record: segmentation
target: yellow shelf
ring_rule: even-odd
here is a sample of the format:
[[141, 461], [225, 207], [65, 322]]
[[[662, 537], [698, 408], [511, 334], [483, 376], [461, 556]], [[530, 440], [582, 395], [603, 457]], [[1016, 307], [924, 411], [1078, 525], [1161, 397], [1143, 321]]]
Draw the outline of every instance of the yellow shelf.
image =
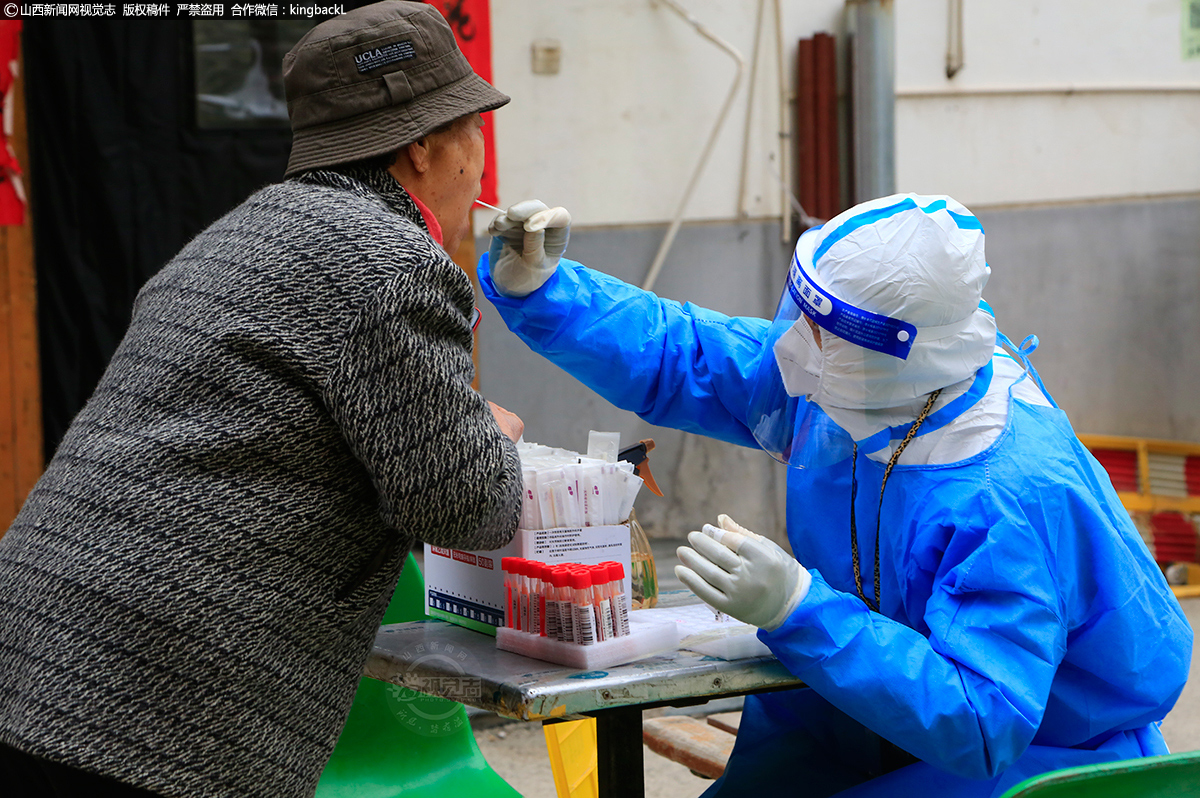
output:
[[1200, 443], [1118, 436], [1085, 434], [1077, 436], [1089, 450], [1106, 449], [1133, 451], [1137, 453], [1138, 492], [1117, 492], [1126, 509], [1132, 512], [1179, 512], [1187, 514], [1200, 514], [1200, 496], [1179, 497], [1156, 494], [1151, 491], [1149, 482], [1150, 478], [1149, 455], [1153, 453], [1181, 456], [1200, 456]]
[[1200, 456], [1200, 443], [1195, 443], [1167, 440], [1105, 435], [1081, 434], [1078, 439], [1088, 448], [1118, 449], [1138, 451], [1143, 448], [1157, 453], [1181, 455], [1195, 455]]

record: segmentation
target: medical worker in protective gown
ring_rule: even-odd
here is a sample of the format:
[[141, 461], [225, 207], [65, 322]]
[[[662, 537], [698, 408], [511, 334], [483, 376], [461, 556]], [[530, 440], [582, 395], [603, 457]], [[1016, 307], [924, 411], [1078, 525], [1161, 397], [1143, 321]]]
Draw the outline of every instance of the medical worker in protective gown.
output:
[[1045, 770], [1167, 753], [1158, 725], [1179, 696], [1188, 671], [1193, 633], [1102, 469], [1086, 450], [1028, 362], [1037, 339], [1015, 348], [1000, 332], [981, 294], [989, 276], [981, 224], [966, 208], [946, 196], [895, 195], [857, 206], [800, 237], [775, 319], [737, 318], [666, 300], [564, 258], [569, 214], [534, 202], [518, 204], [494, 221], [492, 250], [480, 263], [481, 284], [511, 329], [532, 347], [613, 402], [648, 421], [766, 450], [788, 465], [788, 535], [794, 556], [724, 516], [689, 536], [677, 574], [705, 602], [761, 629], [757, 635], [808, 688], [748, 697], [728, 770], [705, 795], [998, 796], [1017, 783]]

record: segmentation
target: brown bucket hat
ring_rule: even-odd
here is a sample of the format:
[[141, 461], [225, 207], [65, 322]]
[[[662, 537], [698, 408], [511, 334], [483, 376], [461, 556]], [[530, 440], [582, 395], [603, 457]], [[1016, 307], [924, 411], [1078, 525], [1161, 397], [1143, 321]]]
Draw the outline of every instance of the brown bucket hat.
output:
[[457, 45], [450, 26], [433, 6], [420, 2], [387, 0], [347, 12], [313, 27], [284, 58], [282, 71], [294, 139], [285, 178], [303, 171], [380, 155], [405, 145], [462, 116], [489, 111], [508, 103], [510, 98], [476, 75]]

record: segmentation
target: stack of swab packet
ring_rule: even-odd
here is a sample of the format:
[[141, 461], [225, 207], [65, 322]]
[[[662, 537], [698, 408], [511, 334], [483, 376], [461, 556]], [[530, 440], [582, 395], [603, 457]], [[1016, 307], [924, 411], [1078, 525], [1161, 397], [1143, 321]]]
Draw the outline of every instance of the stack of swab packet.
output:
[[[622, 462], [610, 461], [601, 457], [584, 456], [568, 450], [549, 447], [533, 443], [520, 443], [518, 449], [522, 464], [524, 495], [520, 528], [530, 530], [614, 525], [627, 521], [643, 481], [633, 473], [633, 464]], [[593, 437], [610, 433], [591, 433]], [[594, 450], [589, 444], [589, 454]]]

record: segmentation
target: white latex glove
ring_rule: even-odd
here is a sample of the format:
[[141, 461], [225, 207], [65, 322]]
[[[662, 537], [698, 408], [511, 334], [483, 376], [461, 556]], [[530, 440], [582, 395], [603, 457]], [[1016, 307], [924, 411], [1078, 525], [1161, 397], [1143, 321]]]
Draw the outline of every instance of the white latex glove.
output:
[[715, 540], [722, 543], [736, 553], [739, 549], [742, 541], [748, 538], [774, 544], [766, 538], [743, 527], [726, 514], [720, 514], [717, 519], [719, 524], [716, 528], [706, 524], [706, 528], [712, 530], [710, 535]]
[[521, 298], [540, 288], [554, 272], [567, 246], [571, 219], [569, 212], [563, 207], [549, 208], [539, 200], [527, 200], [511, 206], [490, 223], [488, 230], [493, 237], [489, 252], [492, 280], [499, 293], [507, 297]]
[[719, 516], [720, 528], [705, 524], [702, 532], [692, 532], [687, 536], [691, 547], [680, 547], [677, 552], [681, 564], [675, 567], [675, 575], [703, 601], [714, 608], [742, 621], [769, 631], [777, 629], [806, 596], [811, 582], [811, 574], [790, 555], [772, 541], [739, 526], [726, 515]]

